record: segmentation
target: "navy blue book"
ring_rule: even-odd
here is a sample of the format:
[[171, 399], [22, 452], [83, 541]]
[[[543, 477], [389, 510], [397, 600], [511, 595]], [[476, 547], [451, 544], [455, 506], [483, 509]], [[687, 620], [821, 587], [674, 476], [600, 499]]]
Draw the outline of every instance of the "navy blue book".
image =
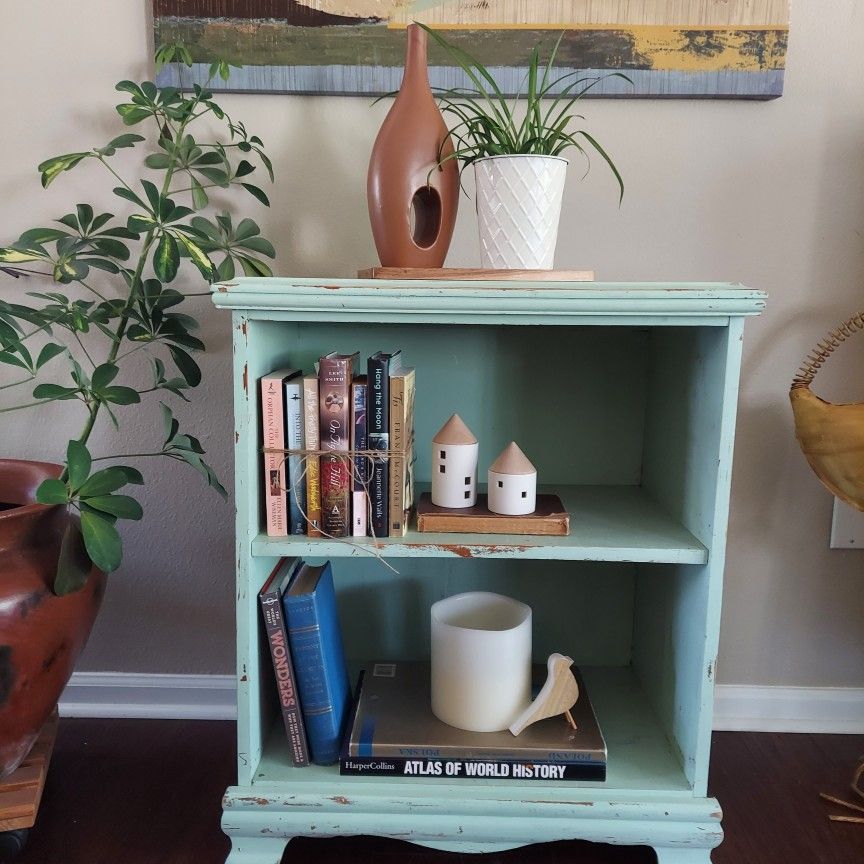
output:
[[336, 599], [331, 567], [328, 562], [321, 566], [303, 564], [283, 597], [283, 603], [289, 643], [312, 762], [324, 765], [333, 764], [339, 760], [341, 739], [350, 705], [350, 687], [337, 611]]

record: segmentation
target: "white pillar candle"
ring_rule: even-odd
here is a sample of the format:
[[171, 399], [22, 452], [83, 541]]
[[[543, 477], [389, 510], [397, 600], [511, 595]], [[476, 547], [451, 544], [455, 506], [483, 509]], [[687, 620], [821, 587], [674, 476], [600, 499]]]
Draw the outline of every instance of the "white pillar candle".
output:
[[438, 601], [431, 607], [431, 692], [433, 713], [445, 723], [468, 731], [489, 732], [508, 728], [531, 701], [532, 610], [528, 605], [504, 596], [487, 592], [467, 592]]

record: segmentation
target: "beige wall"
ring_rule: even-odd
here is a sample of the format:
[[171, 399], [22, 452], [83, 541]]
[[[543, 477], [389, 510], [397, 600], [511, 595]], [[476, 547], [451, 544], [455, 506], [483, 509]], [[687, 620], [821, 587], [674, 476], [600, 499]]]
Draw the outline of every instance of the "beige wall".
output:
[[[602, 279], [737, 280], [769, 291], [768, 312], [747, 326], [719, 677], [728, 683], [864, 686], [864, 552], [827, 551], [831, 503], [796, 451], [786, 396], [788, 382], [804, 350], [834, 322], [860, 308], [864, 283], [864, 54], [859, 49], [864, 11], [854, 0], [837, 0], [831, 4], [799, 3], [794, 10], [785, 96], [773, 102], [596, 101], [586, 104], [591, 129], [614, 153], [628, 185], [624, 205], [618, 210], [613, 181], [598, 167], [584, 183], [571, 170], [558, 257], [559, 266], [594, 267]], [[0, 80], [6, 108], [0, 134], [0, 240], [66, 212], [69, 201], [92, 200], [106, 184], [94, 168], [78, 169], [42, 192], [34, 166], [48, 156], [100, 143], [115, 133], [113, 82], [147, 73], [149, 32], [143, 1], [33, 0], [0, 6]], [[88, 670], [223, 673], [233, 664], [232, 511], [187, 471], [152, 464], [145, 500], [147, 518], [126, 528], [126, 562], [112, 580], [103, 613], [79, 667]], [[277, 246], [281, 273], [343, 275], [375, 259], [365, 211], [364, 182], [367, 157], [386, 106], [370, 107], [368, 99], [231, 96], [223, 104], [263, 138], [279, 172], [271, 212], [254, 213]], [[199, 301], [209, 352], [204, 359], [205, 383], [182, 415], [195, 425], [223, 479], [231, 480], [230, 353], [228, 318]], [[18, 457], [57, 458], [59, 443], [75, 429], [66, 407], [46, 413], [2, 415], [2, 451]], [[864, 399], [860, 370], [864, 351], [849, 349], [824, 381], [828, 398]], [[471, 265], [478, 259], [469, 203], [465, 203], [449, 263]], [[158, 438], [143, 411], [130, 409], [117, 447], [139, 449]], [[111, 446], [112, 430], [102, 426], [97, 435], [100, 449]], [[98, 203], [116, 207], [109, 192], [98, 194]], [[17, 287], [4, 281], [4, 297]]]

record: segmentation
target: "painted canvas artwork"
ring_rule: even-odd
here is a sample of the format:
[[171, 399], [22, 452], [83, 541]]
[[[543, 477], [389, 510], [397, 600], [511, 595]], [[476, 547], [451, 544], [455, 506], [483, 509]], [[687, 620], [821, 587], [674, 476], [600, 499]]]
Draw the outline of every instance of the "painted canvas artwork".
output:
[[[550, 48], [561, 32], [565, 33], [559, 55], [559, 72], [581, 71], [590, 76], [622, 70], [632, 83], [617, 77], [603, 79], [587, 95], [614, 97], [660, 97], [772, 99], [782, 94], [789, 25], [789, 0], [154, 0], [155, 44], [184, 42], [196, 60], [191, 69], [165, 68], [159, 83], [186, 86], [206, 80], [209, 64], [215, 57], [244, 65], [232, 73], [229, 82], [213, 81], [213, 89], [252, 92], [379, 95], [399, 89], [404, 53], [404, 28], [414, 20], [444, 31], [447, 38], [471, 52], [487, 65], [508, 94], [518, 91], [524, 82], [526, 61], [533, 46], [540, 41]], [[466, 82], [437, 47], [430, 46], [430, 79], [433, 87], [465, 86]]]

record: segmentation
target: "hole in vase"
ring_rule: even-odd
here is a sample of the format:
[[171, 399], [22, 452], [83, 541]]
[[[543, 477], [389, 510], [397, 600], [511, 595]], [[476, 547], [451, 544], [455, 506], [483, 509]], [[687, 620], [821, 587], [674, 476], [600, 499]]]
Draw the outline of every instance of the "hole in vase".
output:
[[415, 245], [421, 248], [429, 248], [434, 244], [440, 231], [441, 223], [441, 201], [437, 190], [429, 186], [424, 186], [416, 191], [412, 199], [409, 214], [411, 236]]

